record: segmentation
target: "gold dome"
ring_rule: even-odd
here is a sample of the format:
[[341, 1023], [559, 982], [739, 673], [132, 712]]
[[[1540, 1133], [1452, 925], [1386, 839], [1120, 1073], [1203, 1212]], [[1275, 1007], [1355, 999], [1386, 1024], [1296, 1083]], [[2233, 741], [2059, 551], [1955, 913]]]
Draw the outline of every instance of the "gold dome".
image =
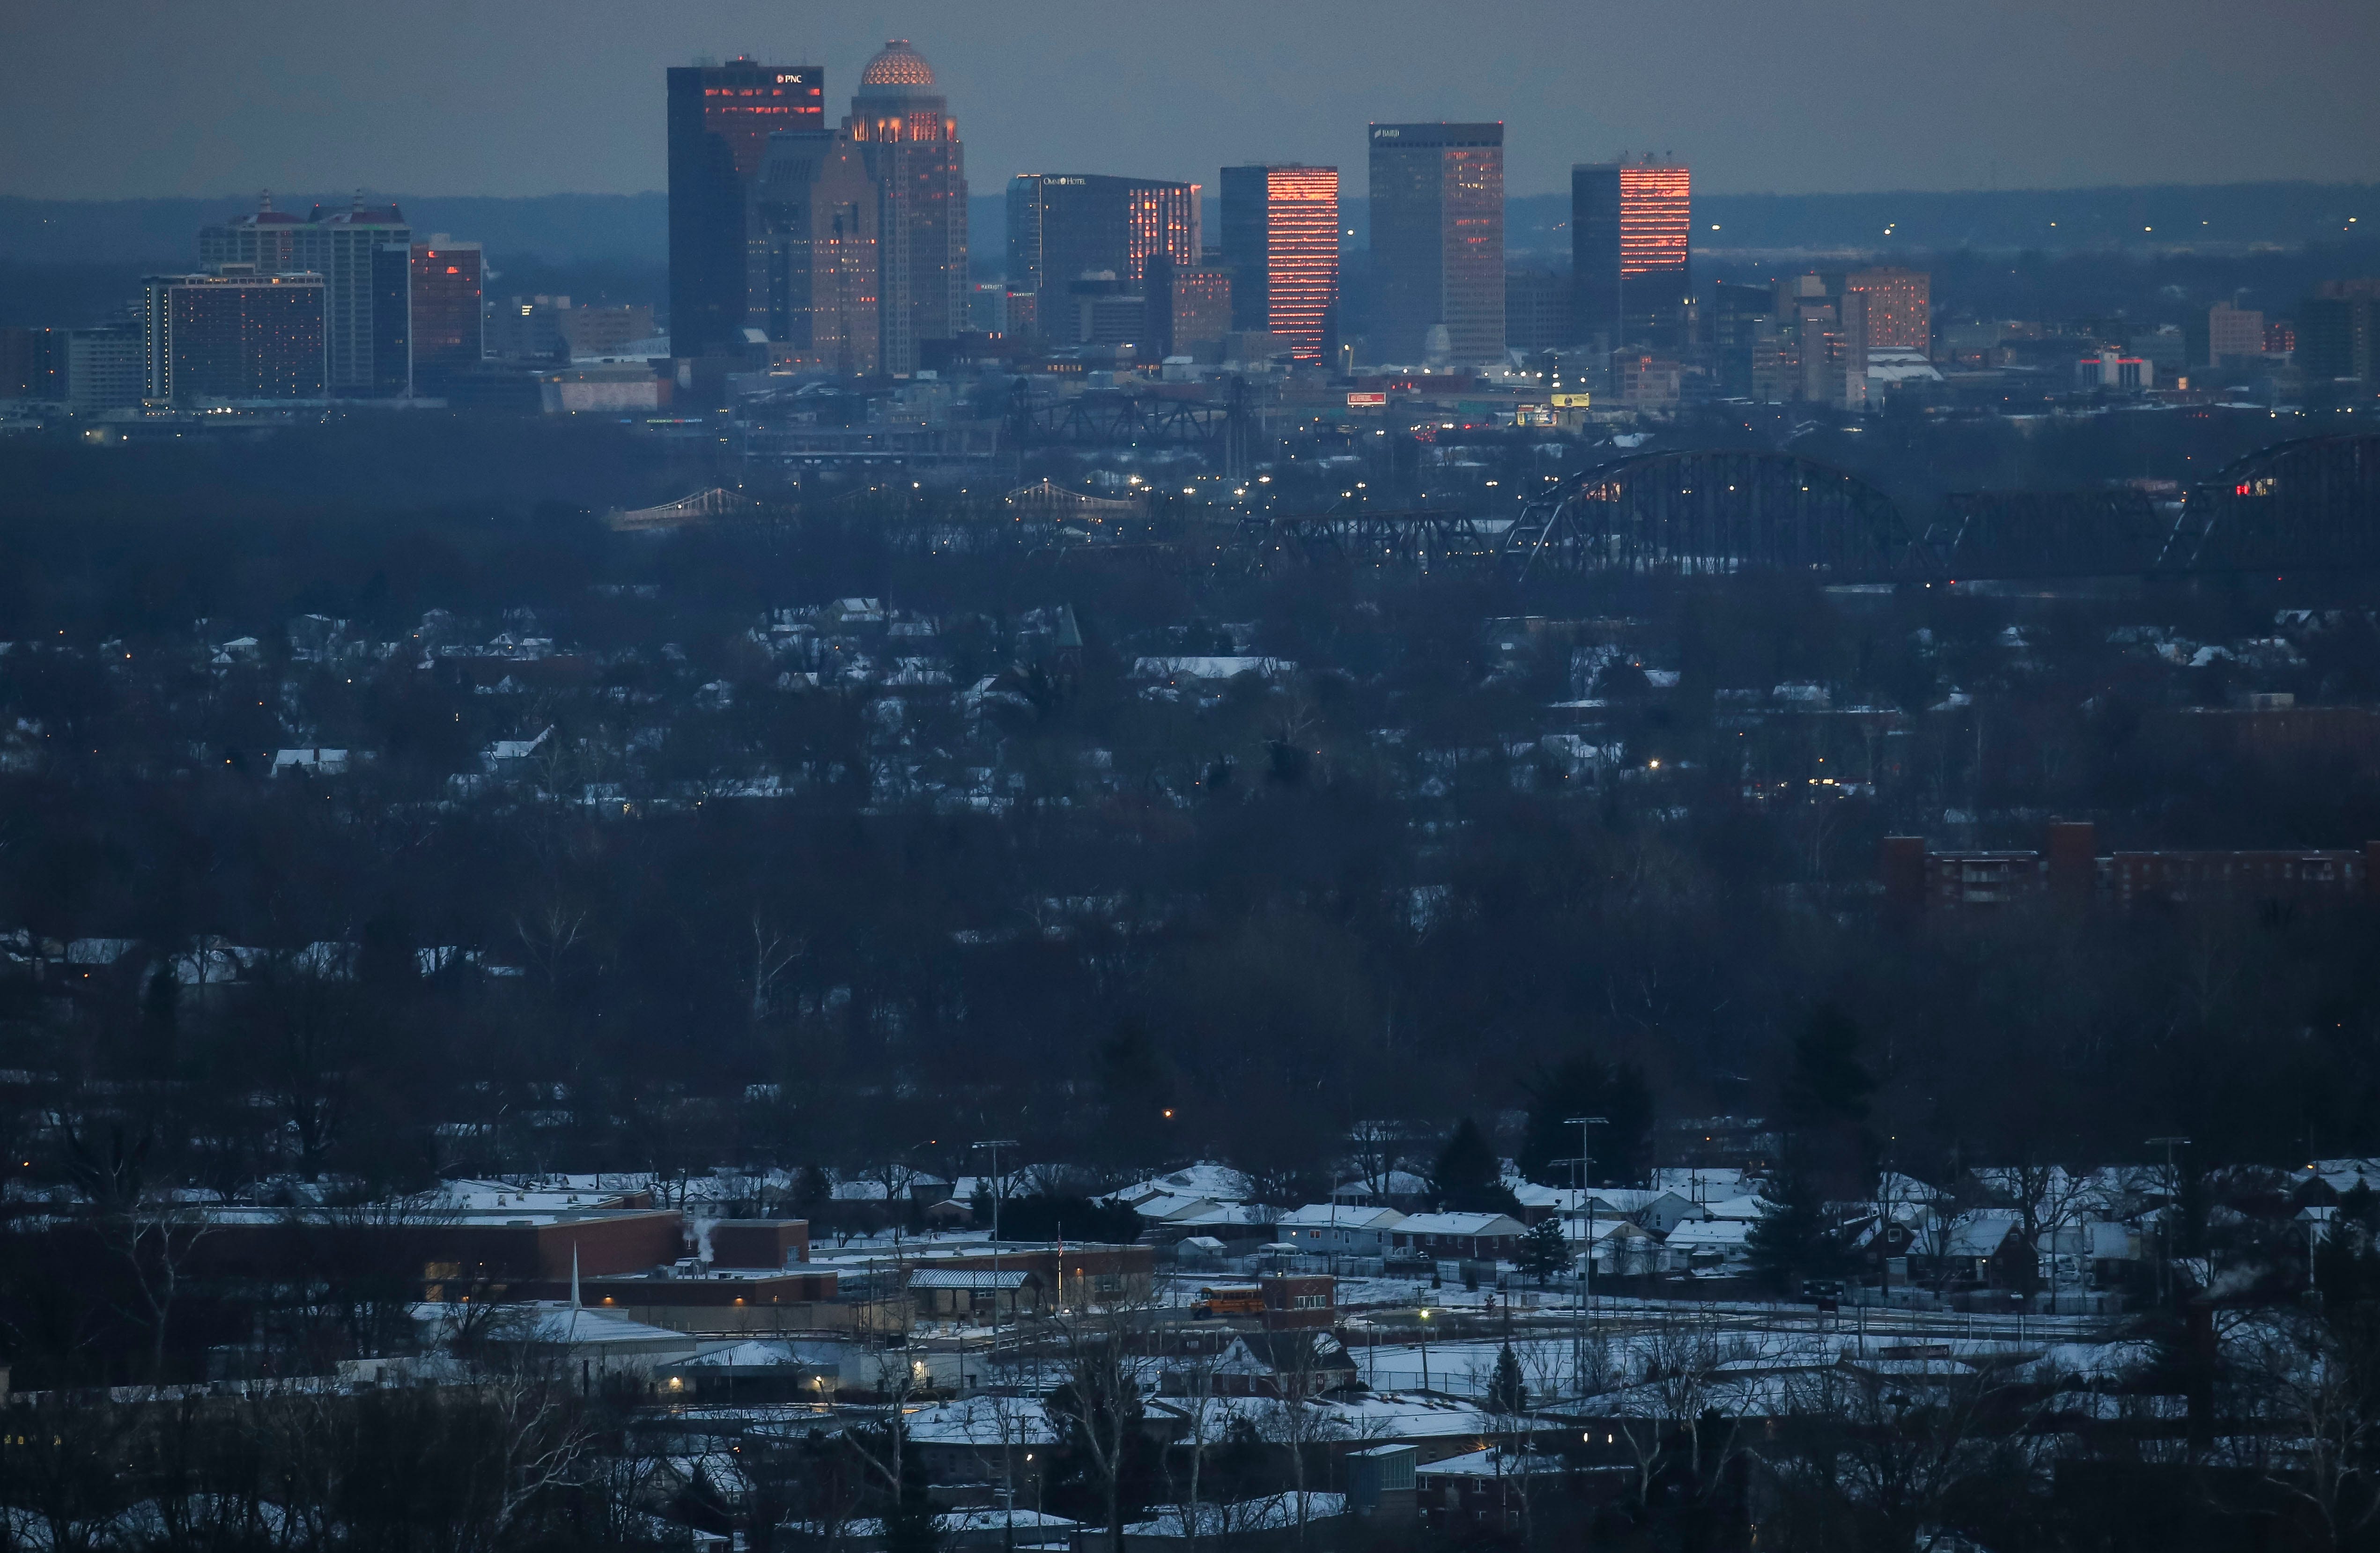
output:
[[892, 40], [868, 64], [860, 79], [860, 87], [896, 87], [930, 88], [936, 84], [933, 70], [907, 40]]

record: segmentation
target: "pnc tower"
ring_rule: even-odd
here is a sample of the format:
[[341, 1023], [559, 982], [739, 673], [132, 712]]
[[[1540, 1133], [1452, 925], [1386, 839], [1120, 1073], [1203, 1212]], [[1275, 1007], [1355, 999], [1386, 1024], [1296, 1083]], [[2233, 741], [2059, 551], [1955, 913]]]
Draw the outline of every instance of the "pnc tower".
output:
[[1231, 270], [1233, 329], [1268, 332], [1289, 340], [1294, 360], [1317, 361], [1335, 353], [1339, 293], [1338, 169], [1294, 164], [1258, 164], [1222, 168], [1220, 176], [1222, 258]]
[[1370, 250], [1378, 296], [1371, 355], [1385, 361], [1417, 365], [1432, 353], [1432, 329], [1444, 328], [1443, 349], [1452, 361], [1475, 363], [1499, 359], [1506, 346], [1503, 158], [1504, 126], [1500, 123], [1371, 124], [1369, 130]]
[[740, 343], [747, 308], [747, 212], [750, 185], [759, 169], [771, 133], [780, 130], [816, 130], [823, 127], [823, 69], [815, 66], [768, 66], [742, 57], [727, 64], [673, 67], [667, 70], [667, 111], [671, 334], [674, 353], [684, 358], [722, 351]]

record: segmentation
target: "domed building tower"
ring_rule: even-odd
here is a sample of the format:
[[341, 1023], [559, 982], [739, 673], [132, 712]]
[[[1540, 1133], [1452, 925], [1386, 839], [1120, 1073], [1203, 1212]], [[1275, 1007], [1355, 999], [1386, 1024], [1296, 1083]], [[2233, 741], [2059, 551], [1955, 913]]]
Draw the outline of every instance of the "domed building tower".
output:
[[951, 338], [962, 326], [967, 285], [967, 194], [962, 146], [929, 64], [906, 40], [893, 40], [869, 62], [861, 78], [844, 129], [860, 146], [879, 189], [880, 276], [880, 370], [906, 374], [917, 369], [921, 343]]

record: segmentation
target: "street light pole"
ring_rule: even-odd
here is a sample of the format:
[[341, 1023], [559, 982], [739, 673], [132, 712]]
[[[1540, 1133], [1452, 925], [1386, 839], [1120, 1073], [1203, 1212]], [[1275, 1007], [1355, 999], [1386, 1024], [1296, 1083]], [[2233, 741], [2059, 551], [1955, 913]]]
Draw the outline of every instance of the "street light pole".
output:
[[2171, 1266], [2174, 1251], [2173, 1219], [2180, 1207], [2180, 1185], [2175, 1161], [2175, 1148], [2189, 1146], [2192, 1140], [2185, 1136], [2173, 1135], [2150, 1138], [2145, 1142], [2152, 1147], [2163, 1146], [2166, 1151], [2168, 1169], [2167, 1178], [2171, 1195], [2161, 1220], [2161, 1238], [2164, 1244], [2159, 1270], [2160, 1303], [2170, 1296]]
[[[991, 1163], [993, 1287], [991, 1291], [994, 1327], [988, 1365], [996, 1369], [998, 1349], [1001, 1334], [1001, 1284], [999, 1214], [1002, 1184], [999, 1171], [999, 1152], [1002, 1147], [1016, 1148], [1016, 1140], [995, 1139], [974, 1142], [970, 1148], [989, 1150]], [[1008, 1438], [1008, 1430], [1003, 1419], [1002, 1429], [1005, 1518], [1004, 1544], [1008, 1553], [1014, 1553], [1014, 1442]], [[1002, 1406], [1003, 1400], [995, 1389], [991, 1399], [996, 1409]]]
[[1593, 1215], [1588, 1191], [1592, 1161], [1589, 1127], [1608, 1124], [1608, 1118], [1600, 1116], [1566, 1117], [1564, 1124], [1582, 1127], [1582, 1147], [1578, 1171], [1580, 1206], [1585, 1209], [1585, 1232], [1582, 1245], [1582, 1285], [1574, 1290], [1576, 1337], [1574, 1346], [1574, 1376], [1582, 1400], [1585, 1395], [1584, 1364], [1588, 1325], [1588, 1303], [1592, 1297]]

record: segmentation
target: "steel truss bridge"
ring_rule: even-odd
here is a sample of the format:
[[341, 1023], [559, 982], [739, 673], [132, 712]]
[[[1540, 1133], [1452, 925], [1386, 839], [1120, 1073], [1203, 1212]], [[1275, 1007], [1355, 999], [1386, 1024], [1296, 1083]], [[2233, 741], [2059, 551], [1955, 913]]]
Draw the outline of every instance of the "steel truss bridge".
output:
[[1243, 526], [1238, 545], [1262, 566], [1291, 556], [1311, 563], [1440, 567], [1493, 566], [1519, 574], [1724, 576], [1741, 573], [1802, 574], [1838, 583], [2380, 569], [2380, 435], [2315, 437], [2275, 444], [2240, 459], [2176, 502], [2126, 487], [2069, 491], [1964, 492], [1951, 495], [1930, 523], [1913, 526], [1889, 498], [1850, 473], [1789, 453], [1749, 450], [1670, 451], [1628, 455], [1572, 476], [1526, 504], [1510, 524], [1445, 511], [1364, 512], [1253, 520]]

